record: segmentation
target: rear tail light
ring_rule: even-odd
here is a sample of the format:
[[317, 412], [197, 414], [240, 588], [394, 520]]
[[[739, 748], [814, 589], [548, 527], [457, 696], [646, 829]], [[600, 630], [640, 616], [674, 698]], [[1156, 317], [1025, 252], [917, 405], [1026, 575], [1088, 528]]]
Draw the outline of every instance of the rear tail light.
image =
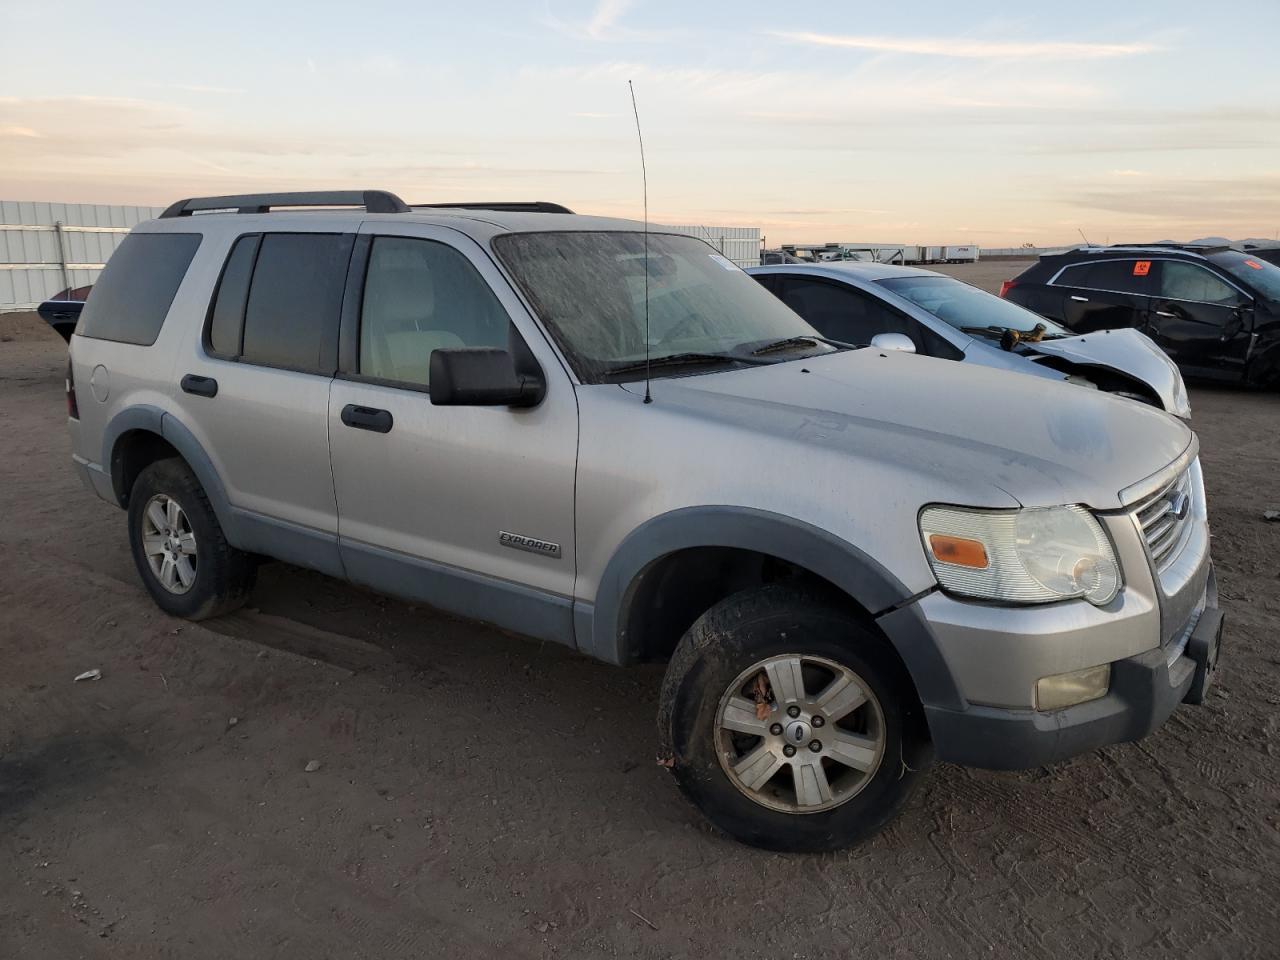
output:
[[75, 388], [73, 368], [71, 359], [68, 357], [67, 367], [65, 381], [67, 412], [69, 418], [79, 420], [78, 406]]
[[1009, 292], [1016, 285], [1017, 281], [1013, 280], [1006, 280], [1002, 282], [998, 295], [1002, 298], [1006, 297]]

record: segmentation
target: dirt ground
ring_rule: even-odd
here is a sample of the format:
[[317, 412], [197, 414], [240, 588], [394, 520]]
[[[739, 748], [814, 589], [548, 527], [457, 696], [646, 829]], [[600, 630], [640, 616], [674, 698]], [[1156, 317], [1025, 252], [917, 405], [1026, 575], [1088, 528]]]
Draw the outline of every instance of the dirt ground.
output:
[[[1204, 457], [1227, 630], [1220, 681], [1205, 708], [1183, 708], [1147, 741], [1100, 750], [1054, 767], [1009, 775], [938, 765], [899, 820], [866, 846], [829, 856], [772, 855], [743, 847], [710, 831], [654, 761], [654, 721], [661, 668], [619, 670], [279, 564], [264, 568], [249, 609], [199, 626], [162, 616], [145, 595], [130, 561], [122, 513], [83, 491], [72, 472], [64, 423], [63, 344], [33, 317], [0, 316], [0, 958], [519, 957], [1276, 957], [1280, 935], [1280, 529], [1261, 515], [1280, 504], [1280, 397], [1196, 388], [1192, 396]], [[1004, 262], [951, 270], [989, 286], [1019, 269]], [[102, 669], [100, 681], [72, 682], [91, 667]]]

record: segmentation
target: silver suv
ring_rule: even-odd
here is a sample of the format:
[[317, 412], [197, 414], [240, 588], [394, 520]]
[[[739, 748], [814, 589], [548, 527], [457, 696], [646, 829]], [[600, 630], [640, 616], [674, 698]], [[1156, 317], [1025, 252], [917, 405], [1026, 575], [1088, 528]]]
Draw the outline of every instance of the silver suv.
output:
[[130, 234], [108, 264], [71, 339], [67, 387], [74, 461], [90, 490], [125, 509], [135, 565], [158, 606], [177, 617], [208, 618], [244, 602], [259, 562], [273, 557], [579, 650], [613, 664], [668, 660], [659, 709], [659, 760], [713, 823], [744, 842], [785, 850], [829, 850], [872, 835], [900, 809], [931, 758], [1000, 769], [1032, 767], [1152, 732], [1181, 703], [1204, 699], [1221, 636], [1196, 436], [1173, 416], [1100, 393], [997, 370], [828, 341], [705, 242], [536, 203], [409, 207], [393, 195], [375, 191], [184, 200]]

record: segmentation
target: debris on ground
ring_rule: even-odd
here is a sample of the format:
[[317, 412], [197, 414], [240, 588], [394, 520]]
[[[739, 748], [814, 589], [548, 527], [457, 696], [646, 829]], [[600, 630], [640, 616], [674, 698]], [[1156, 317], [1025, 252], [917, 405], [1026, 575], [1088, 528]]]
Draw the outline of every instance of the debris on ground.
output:
[[1266, 521], [1276, 522], [1280, 521], [1280, 509], [1269, 509], [1263, 512], [1263, 519]]
[[102, 676], [100, 668], [93, 668], [77, 675], [74, 679], [75, 682], [100, 680]]
[[318, 771], [322, 765], [320, 761], [314, 759], [309, 761], [308, 761], [304, 768], [304, 772], [309, 772], [307, 773]]
[[648, 926], [655, 931], [659, 929], [656, 924], [655, 924], [647, 918], [642, 915], [634, 909], [629, 909], [629, 912]]

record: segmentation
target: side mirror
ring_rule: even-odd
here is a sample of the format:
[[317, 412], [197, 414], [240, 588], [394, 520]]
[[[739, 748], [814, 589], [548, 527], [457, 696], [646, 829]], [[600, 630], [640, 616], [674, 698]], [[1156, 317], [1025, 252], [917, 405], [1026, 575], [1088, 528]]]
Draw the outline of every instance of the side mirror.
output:
[[909, 353], [916, 353], [915, 343], [905, 334], [890, 332], [879, 334], [873, 337], [870, 344], [871, 347], [882, 350]]
[[458, 405], [532, 407], [540, 403], [545, 393], [545, 381], [537, 374], [517, 372], [513, 357], [508, 351], [494, 348], [433, 349], [429, 364], [429, 393], [432, 405]]

